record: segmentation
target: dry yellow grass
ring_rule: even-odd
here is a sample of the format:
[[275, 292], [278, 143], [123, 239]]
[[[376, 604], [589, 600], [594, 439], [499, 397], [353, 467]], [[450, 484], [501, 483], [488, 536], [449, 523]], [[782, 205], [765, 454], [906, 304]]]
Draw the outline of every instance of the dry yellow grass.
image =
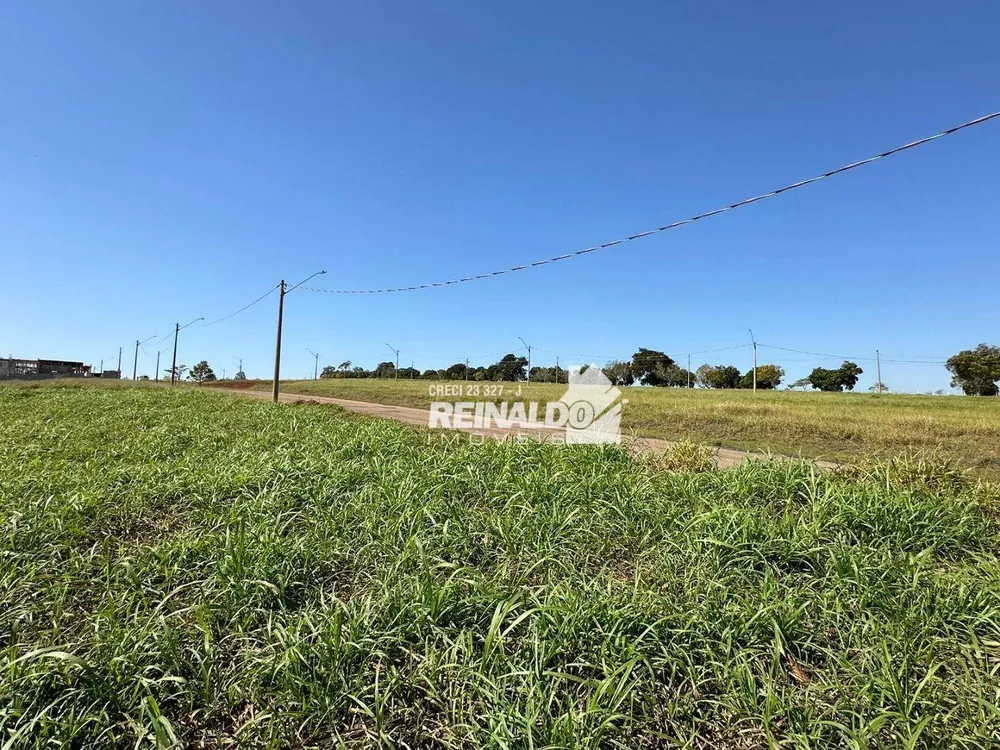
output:
[[[687, 439], [718, 446], [834, 460], [890, 456], [909, 451], [934, 453], [985, 475], [1000, 475], [1000, 399], [936, 396], [806, 393], [782, 391], [773, 392], [717, 391], [675, 389], [624, 388], [623, 429], [630, 435], [675, 440]], [[425, 407], [431, 402], [430, 381], [404, 381], [332, 379], [315, 381], [291, 381], [283, 384], [284, 391], [406, 406]], [[497, 400], [523, 398], [545, 402], [559, 398], [566, 387], [552, 384], [504, 384], [504, 393]]]

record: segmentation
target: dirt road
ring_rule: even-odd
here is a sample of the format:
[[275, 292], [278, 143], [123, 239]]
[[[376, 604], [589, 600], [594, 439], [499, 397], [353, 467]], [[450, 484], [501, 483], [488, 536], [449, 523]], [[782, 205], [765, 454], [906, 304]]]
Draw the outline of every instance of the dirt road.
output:
[[[356, 401], [332, 397], [296, 394], [283, 392], [279, 396], [280, 401], [286, 403], [306, 403], [311, 402], [338, 405], [350, 411], [375, 417], [391, 419], [408, 425], [428, 426], [430, 413], [425, 409]], [[559, 429], [528, 429], [491, 427], [462, 429], [467, 433], [499, 440], [518, 435], [530, 435], [539, 439], [558, 439], [564, 432]], [[752, 453], [726, 448], [717, 448], [715, 461], [720, 468], [732, 467], [745, 460], [767, 458], [762, 454]], [[668, 441], [652, 438], [623, 436], [623, 441], [633, 449], [645, 452], [661, 452], [672, 444]], [[218, 390], [247, 397], [270, 400], [271, 393], [264, 391], [219, 388]], [[825, 461], [814, 461], [815, 466], [824, 469], [836, 468], [837, 464]]]

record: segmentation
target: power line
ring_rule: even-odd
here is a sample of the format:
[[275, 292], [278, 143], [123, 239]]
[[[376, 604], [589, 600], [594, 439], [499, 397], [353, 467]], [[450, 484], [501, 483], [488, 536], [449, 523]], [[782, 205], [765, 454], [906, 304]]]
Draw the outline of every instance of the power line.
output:
[[253, 301], [232, 313], [216, 320], [195, 327], [208, 327], [222, 322], [238, 315], [246, 310], [262, 301], [272, 294], [277, 290], [279, 285], [275, 285], [264, 294]]
[[[869, 357], [837, 354], [823, 353], [794, 349], [758, 343], [759, 346], [766, 348], [826, 358], [863, 361], [876, 361], [876, 357]], [[924, 358], [916, 359], [895, 359], [881, 358], [881, 362], [900, 364], [943, 365], [947, 363], [941, 359]]]
[[910, 142], [873, 156], [837, 168], [819, 175], [784, 186], [766, 193], [649, 230], [565, 254], [497, 271], [445, 281], [393, 288], [358, 290], [336, 290], [302, 287], [304, 290], [334, 294], [382, 294], [448, 286], [509, 274], [573, 258], [673, 229], [767, 199], [855, 169], [989, 121], [1000, 116], [1000, 112], [994, 112], [947, 129], [933, 135]]
[[[632, 360], [636, 355], [614, 355], [559, 351], [548, 349], [541, 347], [535, 347], [537, 350], [552, 354], [564, 356], [573, 356], [597, 359], [614, 360]], [[748, 343], [743, 344], [712, 349], [687, 352], [682, 352], [677, 355], [682, 357], [703, 354], [743, 349], [752, 345]], [[657, 355], [649, 355], [654, 358]]]

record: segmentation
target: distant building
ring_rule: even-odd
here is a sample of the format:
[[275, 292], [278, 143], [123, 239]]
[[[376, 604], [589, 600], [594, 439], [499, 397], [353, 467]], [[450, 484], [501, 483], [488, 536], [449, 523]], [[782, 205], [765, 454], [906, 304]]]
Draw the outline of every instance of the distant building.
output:
[[88, 377], [91, 373], [91, 366], [79, 362], [41, 359], [33, 360], [9, 358], [0, 358], [0, 379], [39, 379], [59, 377]]

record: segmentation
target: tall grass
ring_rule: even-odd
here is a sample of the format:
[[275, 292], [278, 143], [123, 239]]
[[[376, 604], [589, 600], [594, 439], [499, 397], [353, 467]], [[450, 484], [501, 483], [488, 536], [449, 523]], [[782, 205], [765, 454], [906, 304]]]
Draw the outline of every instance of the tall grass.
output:
[[734, 470], [690, 472], [641, 465], [614, 447], [427, 441], [421, 432], [319, 406], [275, 406], [206, 392], [48, 387], [0, 390], [0, 747], [238, 746], [253, 747], [995, 747], [1000, 733], [1000, 570], [993, 487], [950, 484], [946, 493], [897, 471], [820, 474], [797, 463], [748, 463]]
[[[718, 446], [840, 461], [851, 461], [875, 455], [888, 459], [904, 451], [934, 452], [985, 476], [1000, 477], [1000, 398], [948, 397], [884, 394], [721, 391], [634, 387], [625, 389], [622, 417], [623, 430], [629, 435], [676, 440], [688, 440]], [[326, 379], [288, 382], [282, 387], [288, 392], [426, 408], [431, 400], [428, 381]], [[504, 397], [521, 387], [522, 397], [545, 402], [560, 398], [567, 386], [552, 384], [507, 384]], [[435, 400], [462, 400], [452, 397]], [[270, 389], [269, 383], [257, 387]]]

